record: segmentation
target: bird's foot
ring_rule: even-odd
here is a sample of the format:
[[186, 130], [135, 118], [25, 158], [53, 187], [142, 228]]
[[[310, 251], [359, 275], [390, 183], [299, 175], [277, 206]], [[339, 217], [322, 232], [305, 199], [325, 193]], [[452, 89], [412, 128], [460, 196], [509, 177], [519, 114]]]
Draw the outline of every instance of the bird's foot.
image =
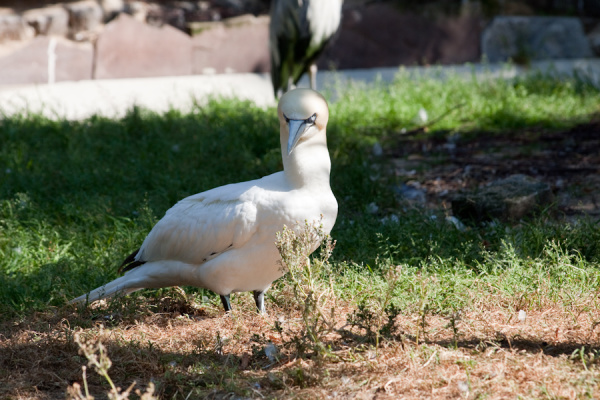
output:
[[226, 296], [220, 295], [220, 298], [222, 302], [225, 312], [228, 313], [232, 311], [230, 300], [230, 295], [224, 295]]
[[264, 304], [264, 295], [265, 291], [253, 291], [253, 293], [256, 305], [259, 313], [262, 314], [266, 314], [266, 312]]

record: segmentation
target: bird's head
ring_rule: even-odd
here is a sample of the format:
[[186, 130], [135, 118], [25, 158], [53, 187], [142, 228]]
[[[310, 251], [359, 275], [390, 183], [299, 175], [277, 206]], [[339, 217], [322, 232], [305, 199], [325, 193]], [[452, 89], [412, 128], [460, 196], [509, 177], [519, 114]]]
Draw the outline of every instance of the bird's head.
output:
[[327, 103], [323, 96], [314, 90], [301, 88], [297, 88], [286, 93], [281, 97], [278, 107], [278, 114], [280, 122], [280, 127], [282, 135], [287, 134], [287, 155], [291, 154], [294, 149], [301, 143], [311, 138], [320, 133], [324, 135], [329, 116], [329, 112]]

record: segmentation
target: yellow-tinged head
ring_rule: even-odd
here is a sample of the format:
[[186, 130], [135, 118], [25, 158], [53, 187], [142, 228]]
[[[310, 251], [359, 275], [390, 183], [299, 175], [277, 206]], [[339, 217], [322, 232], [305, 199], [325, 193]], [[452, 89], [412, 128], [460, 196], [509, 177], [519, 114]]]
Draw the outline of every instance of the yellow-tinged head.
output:
[[286, 93], [281, 97], [278, 107], [278, 114], [280, 122], [280, 128], [282, 135], [287, 132], [287, 155], [291, 154], [294, 149], [301, 143], [308, 140], [322, 131], [324, 135], [328, 120], [329, 112], [327, 103], [323, 96], [314, 90], [301, 88], [297, 88]]

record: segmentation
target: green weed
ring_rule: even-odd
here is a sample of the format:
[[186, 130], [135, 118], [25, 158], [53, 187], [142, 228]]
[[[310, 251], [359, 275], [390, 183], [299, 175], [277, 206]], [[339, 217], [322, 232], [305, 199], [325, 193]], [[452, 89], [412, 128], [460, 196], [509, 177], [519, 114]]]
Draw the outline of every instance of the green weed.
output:
[[[291, 287], [294, 301], [300, 308], [303, 322], [301, 333], [293, 336], [292, 340], [299, 355], [303, 356], [306, 350], [310, 349], [319, 357], [326, 357], [330, 352], [324, 338], [335, 329], [335, 295], [332, 285], [332, 272], [328, 261], [335, 245], [329, 235], [324, 232], [320, 221], [308, 222], [294, 230], [284, 226], [283, 230], [277, 233], [276, 245], [281, 256], [282, 269], [286, 274], [286, 281]], [[310, 254], [320, 242], [320, 254], [315, 257], [309, 258]], [[277, 330], [281, 331], [282, 327], [276, 326]]]

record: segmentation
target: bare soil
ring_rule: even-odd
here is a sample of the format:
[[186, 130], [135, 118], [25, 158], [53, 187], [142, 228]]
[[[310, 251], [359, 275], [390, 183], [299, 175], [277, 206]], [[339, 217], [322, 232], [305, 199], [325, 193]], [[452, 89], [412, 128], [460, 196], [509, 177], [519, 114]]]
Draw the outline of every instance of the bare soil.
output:
[[[396, 321], [397, 332], [390, 340], [383, 341], [377, 350], [361, 340], [360, 330], [351, 337], [330, 334], [331, 357], [323, 360], [309, 354], [299, 358], [290, 346], [293, 334], [300, 334], [299, 313], [292, 309], [282, 309], [270, 303], [269, 316], [261, 316], [254, 313], [249, 295], [232, 315], [225, 315], [215, 306], [199, 311], [184, 304], [167, 300], [162, 312], [130, 314], [122, 318], [98, 308], [86, 327], [76, 326], [77, 321], [82, 322], [82, 315], [62, 308], [54, 314], [37, 315], [3, 324], [0, 339], [0, 398], [21, 399], [63, 399], [68, 386], [76, 382], [83, 386], [81, 367], [87, 363], [72, 339], [76, 332], [105, 344], [113, 365], [109, 372], [116, 384], [124, 388], [135, 380], [142, 390], [152, 380], [158, 383], [157, 393], [163, 398], [185, 398], [193, 390], [193, 398], [229, 399], [238, 398], [435, 399], [473, 398], [592, 398], [600, 389], [598, 358], [600, 354], [600, 331], [597, 306], [591, 310], [589, 299], [581, 299], [580, 304], [565, 309], [548, 304], [527, 312], [524, 320], [508, 305], [498, 306], [516, 299], [493, 299], [460, 316], [456, 322], [457, 334], [451, 329], [448, 318], [437, 315], [428, 315], [423, 326], [420, 315], [399, 316]], [[104, 399], [109, 386], [89, 368], [87, 377], [90, 393]], [[270, 343], [277, 347], [279, 354], [276, 360], [268, 359], [264, 348]], [[344, 325], [349, 308], [340, 303], [338, 326]], [[273, 328], [277, 319], [286, 332], [282, 336]]]
[[556, 199], [556, 211], [562, 216], [600, 216], [600, 122], [594, 121], [561, 132], [550, 132], [531, 130], [506, 134], [478, 134], [471, 138], [431, 139], [395, 138], [387, 155], [393, 160], [395, 173], [399, 180], [414, 188], [422, 190], [426, 195], [426, 202], [430, 207], [447, 209], [450, 213], [450, 200], [455, 193], [461, 190], [477, 188], [514, 174], [525, 174], [546, 183], [551, 187]]

